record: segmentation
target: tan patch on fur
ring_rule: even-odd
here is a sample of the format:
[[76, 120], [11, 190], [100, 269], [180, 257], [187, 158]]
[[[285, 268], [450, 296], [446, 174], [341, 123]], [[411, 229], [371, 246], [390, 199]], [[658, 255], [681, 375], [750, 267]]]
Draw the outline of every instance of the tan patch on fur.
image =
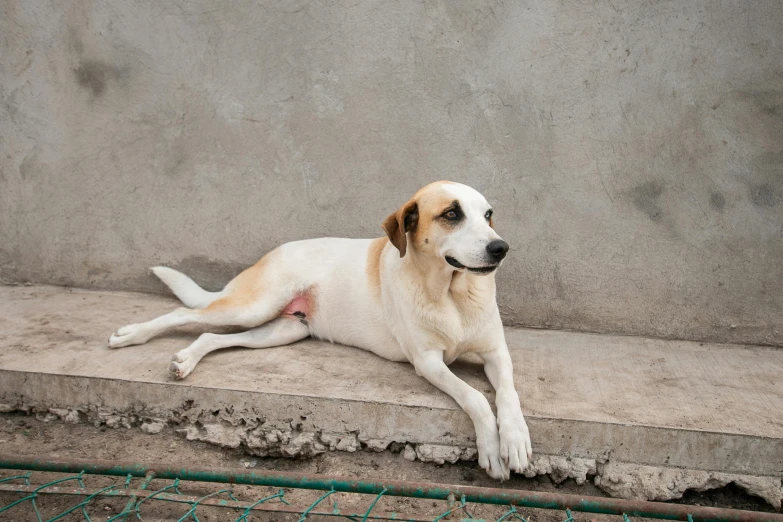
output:
[[380, 267], [381, 255], [385, 246], [389, 241], [387, 237], [381, 237], [372, 241], [368, 250], [366, 270], [370, 289], [374, 296], [379, 297], [380, 295], [380, 287], [381, 283], [380, 278]]
[[394, 213], [387, 217], [382, 226], [392, 244], [400, 251], [400, 257], [404, 256], [408, 246], [406, 235], [403, 226], [406, 213], [410, 208], [415, 208], [419, 215], [415, 229], [411, 232], [414, 246], [423, 238], [427, 238], [433, 223], [433, 219], [453, 202], [454, 198], [440, 189], [444, 185], [454, 184], [454, 182], [442, 180], [429, 184], [417, 191], [409, 201]]
[[417, 229], [414, 232], [412, 237], [414, 245], [419, 245], [419, 243], [431, 237], [432, 229], [436, 225], [435, 218], [452, 205], [455, 199], [454, 196], [438, 189], [440, 185], [451, 183], [452, 182], [439, 182], [426, 186], [418, 195], [419, 221]]
[[441, 180], [439, 181], [433, 182], [425, 186], [418, 190], [414, 197], [414, 198], [419, 195], [425, 192], [443, 185], [450, 185], [456, 183], [448, 180]]
[[243, 271], [230, 282], [228, 288], [229, 294], [215, 301], [202, 310], [207, 311], [225, 310], [247, 306], [259, 300], [262, 291], [264, 286], [264, 274], [270, 262], [276, 258], [278, 254], [277, 248], [264, 256], [254, 265]]
[[305, 290], [304, 295], [307, 300], [307, 306], [309, 313], [309, 318], [316, 314], [317, 310], [318, 296], [318, 285], [312, 285]]

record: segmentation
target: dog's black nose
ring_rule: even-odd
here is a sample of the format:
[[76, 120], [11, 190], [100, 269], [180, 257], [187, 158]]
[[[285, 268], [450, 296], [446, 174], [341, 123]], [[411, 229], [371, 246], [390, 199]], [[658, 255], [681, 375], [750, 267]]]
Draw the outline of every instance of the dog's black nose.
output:
[[486, 249], [489, 254], [494, 260], [499, 261], [503, 259], [509, 249], [509, 245], [503, 240], [498, 239], [492, 241], [487, 244]]

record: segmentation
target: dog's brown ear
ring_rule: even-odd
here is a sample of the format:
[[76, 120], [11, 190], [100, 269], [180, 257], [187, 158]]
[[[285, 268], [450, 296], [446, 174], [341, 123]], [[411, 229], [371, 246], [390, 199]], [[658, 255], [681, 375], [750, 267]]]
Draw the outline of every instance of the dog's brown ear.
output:
[[396, 212], [388, 216], [382, 225], [382, 227], [388, 236], [390, 241], [400, 252], [400, 258], [405, 256], [407, 249], [407, 243], [406, 232], [415, 231], [418, 221], [418, 210], [417, 203], [411, 200], [402, 207]]

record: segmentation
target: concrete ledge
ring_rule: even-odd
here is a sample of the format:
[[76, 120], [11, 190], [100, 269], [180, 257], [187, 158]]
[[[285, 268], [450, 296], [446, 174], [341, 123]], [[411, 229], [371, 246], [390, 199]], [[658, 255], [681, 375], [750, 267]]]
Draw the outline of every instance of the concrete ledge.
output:
[[[230, 349], [208, 356], [184, 382], [170, 381], [166, 369], [172, 354], [188, 344], [199, 331], [188, 329], [137, 347], [109, 350], [105, 340], [118, 326], [151, 318], [177, 306], [173, 300], [140, 294], [83, 291], [54, 287], [0, 287], [0, 408], [25, 410], [70, 421], [141, 428], [152, 434], [166, 423], [178, 426], [186, 438], [246, 449], [253, 454], [304, 457], [330, 450], [400, 449], [407, 458], [441, 462], [475, 458], [474, 433], [469, 419], [452, 400], [415, 375], [410, 365], [385, 361], [361, 350], [308, 340], [290, 346], [264, 350]], [[547, 473], [557, 479], [593, 480], [613, 495], [635, 498], [677, 498], [687, 488], [703, 489], [734, 482], [780, 506], [783, 456], [783, 350], [763, 347], [717, 345], [547, 331], [508, 329], [507, 336], [515, 366], [516, 381], [528, 420], [537, 457], [528, 475]], [[455, 364], [455, 372], [489, 397], [493, 393], [479, 365], [467, 361]]]

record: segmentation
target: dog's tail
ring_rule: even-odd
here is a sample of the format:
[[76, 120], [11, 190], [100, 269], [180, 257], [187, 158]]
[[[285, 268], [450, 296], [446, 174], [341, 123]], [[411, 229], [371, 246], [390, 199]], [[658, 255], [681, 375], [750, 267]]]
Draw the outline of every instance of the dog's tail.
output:
[[152, 268], [153, 272], [163, 283], [167, 285], [182, 303], [191, 308], [201, 309], [207, 306], [220, 297], [221, 292], [210, 292], [203, 289], [185, 274], [170, 268], [162, 266], [157, 266]]

